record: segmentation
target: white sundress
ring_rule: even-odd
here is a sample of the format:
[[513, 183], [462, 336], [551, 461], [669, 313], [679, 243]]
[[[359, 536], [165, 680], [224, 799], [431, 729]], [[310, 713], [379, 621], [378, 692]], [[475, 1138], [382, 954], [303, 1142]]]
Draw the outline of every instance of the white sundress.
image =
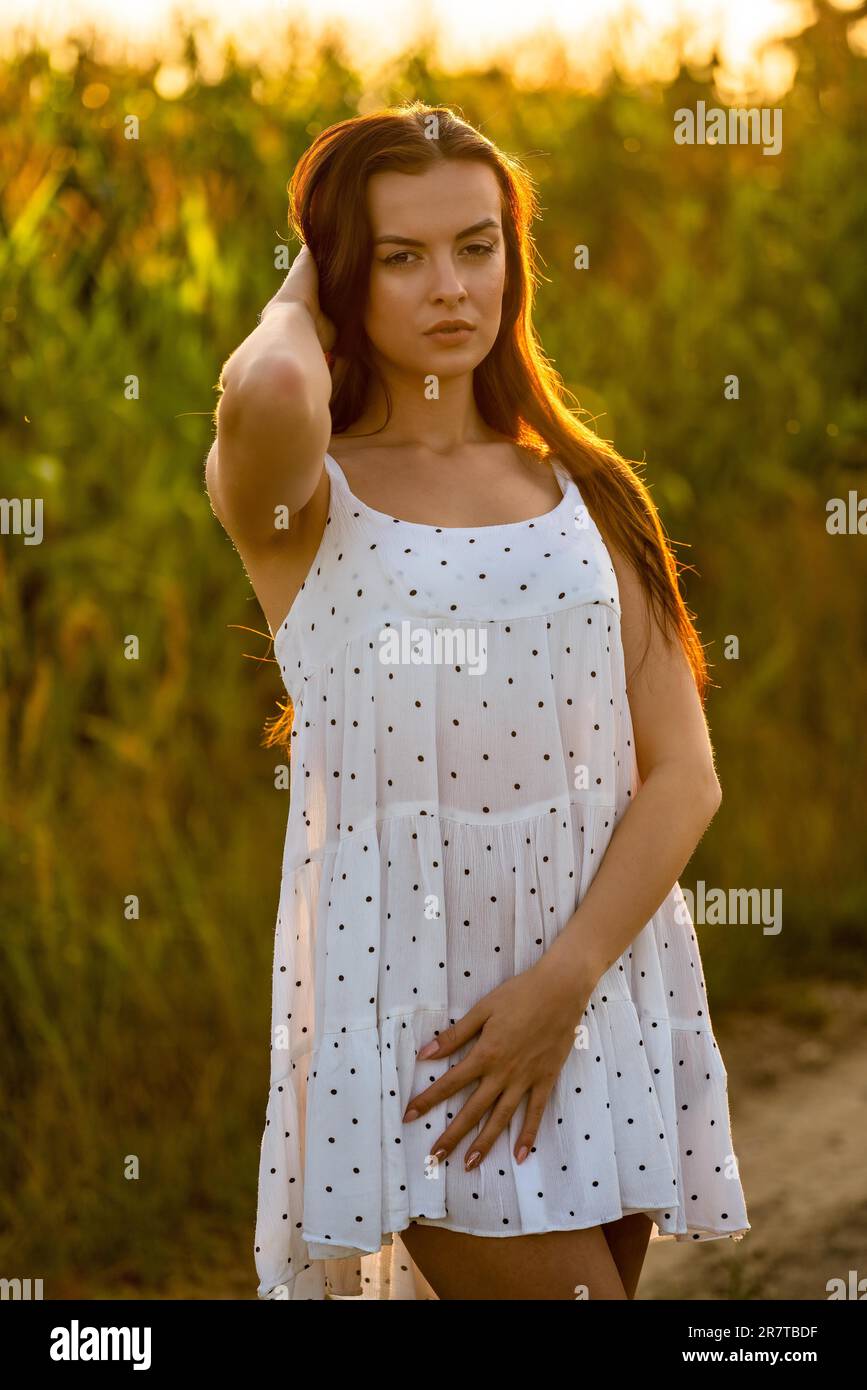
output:
[[475, 1082], [416, 1121], [403, 1123], [407, 1102], [469, 1053], [473, 1042], [446, 1058], [417, 1062], [416, 1051], [503, 981], [530, 968], [556, 938], [586, 893], [617, 824], [639, 787], [621, 641], [618, 586], [609, 553], [570, 473], [553, 461], [564, 495], [556, 509], [536, 519], [502, 525], [450, 528], [406, 522], [370, 508], [353, 494], [337, 461], [326, 455], [331, 504], [319, 551], [273, 646], [295, 712], [290, 745], [290, 799], [274, 950], [270, 1084], [259, 1168], [255, 1255], [260, 1298], [322, 1299], [329, 1295], [408, 1299], [436, 1297], [398, 1236], [413, 1221], [491, 1237], [583, 1228], [644, 1211], [655, 1221], [651, 1239], [739, 1239], [750, 1229], [731, 1136], [725, 1068], [712, 1029], [694, 926], [678, 884], [622, 956], [600, 977], [579, 1023], [585, 1025], [550, 1094], [532, 1152], [520, 1166], [513, 1157], [527, 1098], [481, 1163], [467, 1173], [462, 1164], [480, 1124], [438, 1166], [429, 1149], [475, 1090]]

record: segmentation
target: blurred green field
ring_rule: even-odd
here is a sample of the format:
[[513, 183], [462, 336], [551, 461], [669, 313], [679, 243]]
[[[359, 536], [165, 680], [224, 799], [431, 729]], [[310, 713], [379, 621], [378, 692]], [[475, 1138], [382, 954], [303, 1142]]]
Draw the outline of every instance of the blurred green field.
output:
[[[209, 1296], [256, 1296], [252, 1254], [258, 1150], [268, 1086], [271, 957], [288, 793], [275, 787], [284, 754], [262, 747], [263, 727], [284, 697], [266, 626], [235, 553], [212, 514], [202, 483], [220, 367], [281, 281], [273, 250], [286, 235], [286, 179], [315, 132], [357, 111], [362, 80], [329, 44], [312, 67], [288, 54], [279, 82], [231, 59], [219, 83], [201, 82], [190, 36], [188, 89], [173, 101], [154, 92], [155, 68], [103, 67], [83, 48], [76, 66], [57, 71], [37, 48], [4, 63], [0, 85], [0, 331], [0, 497], [44, 498], [43, 544], [6, 534], [0, 545], [0, 766], [2, 886], [0, 1247], [4, 1274], [46, 1278], [45, 1296], [159, 1296], [180, 1282]], [[698, 928], [714, 1017], [801, 980], [861, 977], [867, 956], [864, 836], [856, 816], [867, 777], [865, 746], [867, 595], [864, 536], [827, 534], [826, 501], [864, 487], [867, 461], [867, 112], [864, 62], [845, 46], [845, 20], [827, 13], [795, 43], [799, 77], [783, 105], [783, 150], [674, 146], [672, 113], [701, 99], [718, 106], [709, 73], [682, 71], [670, 85], [633, 90], [615, 76], [597, 97], [555, 88], [517, 92], [507, 70], [444, 75], [419, 54], [396, 64], [380, 101], [418, 98], [454, 105], [535, 173], [545, 213], [536, 233], [546, 272], [535, 315], [544, 346], [602, 435], [640, 461], [669, 533], [696, 571], [685, 585], [717, 682], [707, 706], [725, 800], [680, 883], [783, 890], [783, 932], [773, 937], [750, 925]], [[574, 247], [591, 247], [590, 271], [573, 269]], [[139, 1181], [124, 1179], [125, 1156], [140, 1156]], [[127, 114], [140, 117], [140, 139], [123, 138]], [[740, 399], [723, 399], [727, 375], [739, 376]], [[140, 659], [123, 656], [128, 635], [139, 637]], [[135, 894], [141, 916], [127, 921], [124, 901]], [[729, 635], [739, 638], [739, 660], [723, 655]], [[129, 375], [139, 378], [140, 399], [124, 397]]]

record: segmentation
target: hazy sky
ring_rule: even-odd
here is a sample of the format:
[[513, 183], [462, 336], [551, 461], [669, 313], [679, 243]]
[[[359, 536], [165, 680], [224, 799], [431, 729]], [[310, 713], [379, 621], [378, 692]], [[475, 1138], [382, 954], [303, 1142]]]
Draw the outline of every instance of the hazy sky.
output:
[[[172, 57], [173, 14], [207, 17], [214, 39], [232, 32], [241, 51], [267, 57], [277, 35], [291, 22], [300, 22], [316, 34], [325, 23], [345, 33], [349, 56], [365, 68], [409, 49], [419, 32], [436, 30], [445, 64], [484, 65], [525, 35], [535, 39], [518, 53], [531, 80], [536, 54], [561, 54], [573, 70], [594, 78], [613, 42], [620, 64], [634, 74], [666, 76], [673, 62], [672, 29], [680, 23], [695, 31], [696, 38], [687, 51], [691, 61], [702, 62], [717, 44], [732, 92], [754, 85], [766, 91], [784, 91], [792, 78], [791, 65], [772, 40], [799, 31], [813, 16], [811, 0], [374, 0], [185, 0], [180, 8], [176, 0], [31, 0], [4, 0], [1, 24], [7, 46], [17, 24], [44, 37], [66, 32], [72, 15], [76, 29], [89, 20], [101, 35], [151, 47], [159, 46], [167, 58]], [[858, 0], [835, 0], [840, 10], [852, 9]], [[611, 24], [616, 23], [620, 38], [612, 39]], [[763, 54], [759, 48], [770, 41], [771, 49]]]

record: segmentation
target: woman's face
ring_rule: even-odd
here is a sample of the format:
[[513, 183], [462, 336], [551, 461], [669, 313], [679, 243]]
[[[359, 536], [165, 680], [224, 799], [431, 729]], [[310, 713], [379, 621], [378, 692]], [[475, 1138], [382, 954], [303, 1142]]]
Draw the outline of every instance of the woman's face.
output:
[[[480, 161], [445, 161], [416, 176], [387, 170], [370, 176], [367, 193], [374, 252], [364, 327], [380, 358], [400, 372], [446, 377], [470, 372], [490, 352], [499, 331], [506, 267], [499, 184], [492, 169]], [[430, 330], [442, 320], [464, 319], [473, 329], [450, 338], [430, 336]]]

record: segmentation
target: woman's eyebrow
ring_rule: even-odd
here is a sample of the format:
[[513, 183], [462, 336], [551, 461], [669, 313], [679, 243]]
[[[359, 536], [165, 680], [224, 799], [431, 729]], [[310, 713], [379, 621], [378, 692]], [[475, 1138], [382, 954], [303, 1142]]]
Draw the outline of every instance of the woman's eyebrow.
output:
[[[500, 225], [494, 218], [488, 217], [478, 222], [456, 234], [454, 240], [458, 241], [468, 236], [487, 228], [494, 228], [500, 231]], [[412, 238], [388, 234], [375, 238], [373, 245], [385, 243], [394, 243], [402, 245], [419, 247], [425, 245], [423, 241]]]

